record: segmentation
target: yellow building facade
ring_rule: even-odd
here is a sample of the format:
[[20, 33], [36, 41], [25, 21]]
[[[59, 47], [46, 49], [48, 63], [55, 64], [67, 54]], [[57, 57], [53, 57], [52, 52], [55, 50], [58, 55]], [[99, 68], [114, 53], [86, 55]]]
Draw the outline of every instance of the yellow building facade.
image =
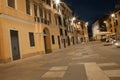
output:
[[106, 26], [107, 30], [107, 32], [110, 32], [111, 33], [110, 36], [113, 35], [115, 36], [113, 37], [117, 40], [120, 40], [120, 10], [119, 10], [117, 11], [116, 11], [109, 15], [108, 19], [105, 21]]
[[[47, 3], [43, 0], [44, 1], [34, 0], [0, 0], [0, 62], [7, 62], [12, 61], [30, 56], [36, 55], [42, 53], [46, 53], [53, 52], [51, 51], [59, 48], [58, 43], [59, 29], [56, 25], [54, 16], [55, 12], [51, 6], [52, 6], [51, 1], [47, 2]], [[22, 4], [24, 5], [21, 5]]]
[[72, 45], [76, 43], [77, 45], [77, 42], [75, 42], [76, 35], [74, 35], [75, 31], [74, 30], [74, 26], [69, 25], [71, 24], [71, 23], [69, 19], [72, 18], [72, 10], [63, 2], [59, 4], [56, 4], [55, 0], [0, 0], [0, 63], [3, 62], [10, 62], [16, 60], [22, 59], [31, 56], [38, 55], [44, 53], [49, 53], [55, 50], [66, 47]]

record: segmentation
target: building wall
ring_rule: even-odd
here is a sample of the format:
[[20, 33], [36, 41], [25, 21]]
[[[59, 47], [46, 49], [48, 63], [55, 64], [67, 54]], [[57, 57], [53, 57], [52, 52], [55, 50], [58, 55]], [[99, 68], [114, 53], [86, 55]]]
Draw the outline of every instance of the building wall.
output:
[[116, 35], [117, 33], [117, 37], [120, 41], [120, 10], [119, 10], [116, 12], [118, 24], [116, 27], [117, 27], [116, 30], [117, 28]]
[[97, 20], [92, 26], [93, 38], [95, 39], [99, 39], [97, 36], [98, 33], [100, 32], [99, 27], [99, 22]]
[[[15, 8], [12, 8], [7, 5], [7, 0], [0, 0], [0, 38], [0, 62], [6, 62], [13, 61], [12, 48], [12, 44], [11, 39], [10, 30], [18, 31], [18, 35], [20, 54], [20, 59], [35, 55], [41, 54], [42, 53], [46, 53], [45, 42], [44, 37], [48, 37], [46, 39], [49, 41], [46, 41], [47, 45], [47, 50], [48, 48], [49, 52], [59, 49], [58, 36], [60, 36], [60, 42], [61, 48], [64, 48], [64, 45], [68, 46], [68, 36], [70, 39], [70, 44], [73, 45], [73, 43], [77, 44], [77, 38], [82, 36], [83, 37], [87, 37], [83, 35], [81, 35], [74, 30], [74, 27], [77, 25], [71, 26], [69, 20], [72, 16], [72, 10], [64, 3], [62, 4], [59, 11], [53, 8], [53, 1], [51, 1], [52, 5], [51, 3], [52, 6], [50, 6], [43, 1], [41, 3], [40, 1], [42, 9], [46, 10], [51, 12], [52, 23], [48, 24], [46, 24], [38, 20], [36, 20], [41, 18], [39, 11], [39, 6], [38, 4], [40, 0], [30, 0], [30, 14], [29, 16], [26, 12], [26, 4], [25, 0], [14, 0], [16, 1]], [[34, 47], [30, 47], [30, 45], [29, 32], [33, 32], [34, 34], [35, 45]], [[56, 14], [57, 14], [61, 16], [62, 20], [62, 25], [60, 25], [56, 24], [55, 15]], [[34, 9], [34, 4], [38, 5], [37, 6], [37, 16], [35, 16]], [[64, 30], [63, 31], [63, 35], [60, 35], [60, 29]], [[54, 38], [55, 44], [53, 44], [52, 36], [54, 36]], [[65, 17], [65, 23], [67, 23], [67, 26], [64, 25], [64, 21], [63, 20]], [[84, 33], [86, 35], [88, 35], [85, 28]], [[47, 34], [45, 34], [44, 30], [48, 31], [47, 32]], [[45, 12], [42, 13], [44, 13], [43, 16], [45, 19]], [[67, 31], [67, 35], [65, 35], [65, 30]], [[63, 10], [63, 12], [61, 11], [60, 10]], [[46, 21], [48, 18], [47, 16], [47, 18]], [[64, 15], [63, 13], [64, 11]], [[48, 14], [47, 15], [48, 17]]]
[[[34, 23], [26, 23], [20, 22], [16, 20], [13, 20], [9, 18], [1, 18], [2, 26], [1, 25], [3, 32], [5, 32], [3, 35], [3, 41], [4, 49], [3, 47], [4, 52], [5, 60], [9, 61], [12, 60], [11, 44], [10, 30], [14, 30], [18, 31], [19, 35], [18, 33], [19, 39], [19, 45], [21, 58], [28, 57], [26, 56], [36, 55], [38, 53], [43, 53], [44, 51], [45, 50], [41, 47], [42, 48], [37, 47], [40, 45], [37, 44], [36, 35], [34, 35], [35, 37], [35, 47], [30, 47], [29, 36], [29, 32], [34, 32], [35, 28], [34, 30]], [[7, 23], [7, 24], [5, 23], [6, 21]]]

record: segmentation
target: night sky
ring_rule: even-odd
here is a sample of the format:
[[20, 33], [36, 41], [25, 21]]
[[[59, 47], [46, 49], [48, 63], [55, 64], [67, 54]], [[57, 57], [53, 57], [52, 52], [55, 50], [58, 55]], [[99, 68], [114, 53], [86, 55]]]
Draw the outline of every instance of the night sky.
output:
[[79, 18], [89, 22], [89, 26], [90, 26], [89, 28], [91, 28], [91, 26], [92, 23], [98, 18], [106, 14], [111, 13], [112, 13], [113, 9], [114, 11], [115, 0], [62, 0], [67, 3], [67, 5], [71, 7], [74, 13], [72, 14], [75, 16], [79, 17]]

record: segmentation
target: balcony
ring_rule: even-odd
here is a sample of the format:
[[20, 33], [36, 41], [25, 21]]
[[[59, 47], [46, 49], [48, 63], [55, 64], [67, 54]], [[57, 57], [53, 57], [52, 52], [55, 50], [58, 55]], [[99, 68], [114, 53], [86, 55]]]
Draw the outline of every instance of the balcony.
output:
[[51, 23], [49, 20], [42, 18], [38, 17], [34, 17], [34, 21], [38, 23], [42, 23], [48, 25], [52, 24]]

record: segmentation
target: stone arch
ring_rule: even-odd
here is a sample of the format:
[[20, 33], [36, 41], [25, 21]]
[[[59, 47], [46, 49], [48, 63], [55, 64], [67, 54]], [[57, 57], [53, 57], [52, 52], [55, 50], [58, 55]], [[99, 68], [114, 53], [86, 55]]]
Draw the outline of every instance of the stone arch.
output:
[[43, 30], [44, 36], [43, 35], [44, 39], [44, 43], [45, 53], [49, 53], [52, 52], [51, 44], [50, 33], [48, 28], [44, 28]]

